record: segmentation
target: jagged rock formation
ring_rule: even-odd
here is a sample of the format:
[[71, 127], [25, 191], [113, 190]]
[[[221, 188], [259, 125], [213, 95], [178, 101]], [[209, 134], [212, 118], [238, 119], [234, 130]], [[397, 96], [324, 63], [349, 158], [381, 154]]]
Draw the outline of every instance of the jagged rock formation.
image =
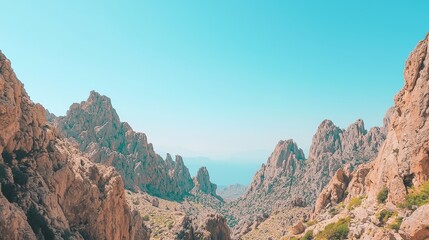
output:
[[82, 156], [80, 152], [69, 143], [58, 136], [55, 129], [46, 122], [45, 109], [41, 106], [32, 102], [25, 91], [22, 84], [16, 77], [11, 67], [9, 60], [0, 52], [0, 187], [1, 191], [0, 196], [0, 239], [148, 239], [148, 233], [143, 227], [142, 221], [137, 215], [133, 215], [126, 203], [122, 179], [113, 168], [97, 165]]
[[[401, 208], [401, 204], [406, 201], [406, 197], [410, 192], [412, 186], [416, 189], [429, 180], [429, 123], [428, 119], [429, 99], [429, 56], [428, 52], [429, 34], [421, 41], [410, 55], [406, 63], [404, 72], [405, 86], [396, 96], [394, 109], [386, 139], [374, 161], [360, 166], [357, 170], [347, 175], [348, 181], [343, 181], [345, 188], [341, 186], [342, 191], [348, 194], [342, 198], [334, 199], [326, 198], [327, 194], [332, 195], [338, 188], [334, 186], [335, 180], [331, 181], [317, 201], [318, 205], [314, 214], [317, 219], [326, 219], [323, 212], [325, 208], [329, 208], [344, 200], [346, 205], [354, 199], [361, 197], [365, 198], [361, 206], [354, 210], [346, 209], [339, 213], [343, 215], [353, 215], [363, 230], [358, 235], [363, 239], [387, 237], [399, 239], [425, 239], [429, 237], [429, 231], [426, 224], [429, 213], [427, 204], [420, 207], [414, 212]], [[380, 208], [396, 213], [397, 217], [404, 220], [400, 228], [399, 235], [391, 230], [385, 229], [375, 216], [381, 212]], [[386, 204], [380, 201], [383, 192], [386, 199]], [[351, 232], [356, 232], [358, 227], [354, 227]], [[329, 218], [323, 223], [328, 223]]]
[[125, 185], [127, 189], [146, 191], [152, 195], [176, 200], [180, 200], [191, 191], [194, 185], [189, 172], [180, 156], [176, 156], [175, 162], [168, 153], [165, 161], [155, 152], [152, 144], [148, 143], [146, 135], [132, 130], [128, 123], [121, 122], [109, 98], [92, 91], [87, 101], [73, 104], [65, 116], [57, 118], [55, 122], [62, 134], [71, 140], [77, 142], [81, 151], [85, 153], [88, 158], [97, 163], [101, 163], [108, 166], [113, 166], [121, 175], [124, 179]]
[[292, 140], [280, 141], [269, 159], [255, 175], [244, 196], [228, 205], [233, 216], [229, 218], [240, 221], [234, 231], [234, 236], [238, 237], [248, 231], [252, 225], [257, 225], [266, 218], [253, 217], [268, 215], [274, 210], [279, 209], [285, 210], [298, 207], [309, 214], [309, 208], [303, 208], [313, 206], [318, 195], [333, 177], [338, 169], [345, 167], [349, 173], [358, 165], [371, 161], [377, 155], [379, 147], [385, 139], [386, 127], [390, 120], [391, 110], [389, 110], [384, 121], [386, 125], [381, 128], [375, 127], [367, 131], [362, 120], [357, 121], [344, 130], [334, 125], [332, 121], [326, 120], [322, 122], [313, 138], [309, 158], [305, 158], [304, 154]]
[[[309, 161], [309, 167], [306, 171], [305, 182], [312, 184], [310, 189], [315, 189], [317, 194], [326, 186], [330, 179], [335, 173], [339, 169], [346, 165], [347, 171], [352, 171], [357, 166], [372, 160], [378, 155], [378, 150], [385, 139], [386, 135], [386, 129], [388, 125], [385, 125], [381, 128], [375, 127], [367, 131], [364, 126], [364, 122], [359, 120], [349, 126], [347, 130], [343, 130], [334, 125], [331, 121], [325, 119], [319, 127], [316, 134], [314, 135], [312, 144], [310, 148]], [[388, 110], [383, 124], [389, 124], [390, 118], [392, 111]], [[312, 194], [309, 197], [313, 204], [317, 195]]]
[[197, 191], [207, 194], [209, 194], [213, 196], [217, 196], [216, 192], [217, 188], [217, 185], [213, 183], [211, 183], [209, 173], [206, 167], [202, 167], [198, 170], [197, 175], [193, 180], [195, 185], [194, 190]]
[[198, 240], [202, 239], [207, 240], [215, 240], [219, 239], [226, 240], [231, 240], [230, 231], [227, 225], [226, 221], [221, 215], [212, 213], [207, 213], [205, 214], [200, 214], [196, 216], [192, 217], [185, 217], [182, 222], [181, 227], [175, 239], [180, 240]]
[[246, 186], [239, 184], [235, 184], [219, 189], [218, 187], [217, 194], [218, 195], [224, 199], [226, 201], [230, 201], [235, 200], [241, 197], [245, 192], [247, 188]]

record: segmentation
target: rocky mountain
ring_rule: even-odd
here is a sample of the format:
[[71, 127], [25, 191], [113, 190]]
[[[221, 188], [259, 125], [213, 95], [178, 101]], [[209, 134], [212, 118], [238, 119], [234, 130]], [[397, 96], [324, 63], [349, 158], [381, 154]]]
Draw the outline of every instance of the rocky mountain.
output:
[[239, 184], [236, 184], [225, 187], [219, 188], [218, 187], [217, 194], [220, 196], [226, 201], [230, 201], [235, 200], [242, 196], [245, 192], [247, 188], [246, 186]]
[[280, 141], [267, 161], [255, 175], [252, 182], [244, 195], [239, 199], [228, 204], [226, 215], [230, 214], [230, 224], [235, 227], [233, 232], [235, 237], [240, 237], [256, 227], [275, 211], [288, 211], [287, 209], [300, 208], [303, 214], [294, 213], [294, 216], [282, 216], [282, 222], [291, 224], [297, 219], [293, 217], [309, 215], [318, 195], [329, 182], [339, 168], [344, 168], [353, 171], [357, 166], [368, 162], [377, 156], [379, 147], [386, 138], [386, 128], [390, 121], [392, 110], [388, 110], [384, 122], [385, 126], [381, 128], [375, 127], [367, 131], [362, 120], [358, 120], [345, 130], [338, 127], [330, 120], [323, 121], [318, 128], [311, 146], [308, 160], [302, 151], [293, 140]]
[[187, 168], [184, 164], [182, 157], [176, 155], [175, 162], [169, 154], [164, 161], [154, 150], [153, 145], [149, 143], [145, 134], [133, 131], [129, 124], [121, 121], [115, 110], [112, 106], [111, 101], [108, 97], [101, 95], [93, 90], [88, 99], [80, 104], [76, 103], [72, 105], [65, 116], [56, 118], [55, 123], [60, 132], [70, 140], [77, 143], [81, 151], [90, 159], [96, 163], [101, 163], [108, 166], [112, 166], [120, 173], [124, 180], [126, 188], [137, 191], [139, 190], [147, 192], [152, 195], [175, 200], [181, 200], [185, 196], [193, 189], [194, 185], [193, 181]]
[[85, 157], [65, 139], [60, 138], [54, 127], [46, 121], [45, 110], [41, 105], [33, 103], [25, 91], [22, 84], [16, 77], [9, 60], [0, 51], [0, 190], [0, 239], [148, 239], [148, 234], [138, 214], [132, 213], [126, 202], [122, 179], [118, 173], [111, 167], [101, 166], [93, 163]]
[[[360, 166], [354, 171], [350, 173], [341, 169], [318, 197], [314, 214], [314, 218], [321, 222], [313, 228], [314, 233], [320, 232], [328, 224], [341, 218], [349, 217], [348, 235], [356, 238], [369, 239], [429, 239], [429, 234], [427, 218], [429, 214], [429, 123], [428, 119], [429, 99], [429, 56], [428, 52], [429, 34], [425, 39], [420, 41], [406, 62], [404, 71], [405, 85], [395, 98], [395, 105], [386, 139], [374, 161]], [[340, 201], [347, 205], [354, 204], [352, 208], [341, 209]], [[332, 209], [339, 213], [334, 216], [326, 215]]]
[[210, 179], [209, 173], [206, 167], [201, 167], [198, 171], [196, 176], [193, 180], [195, 185], [194, 190], [194, 191], [198, 191], [207, 194], [214, 196], [217, 196], [216, 192], [217, 188], [217, 185], [211, 182]]

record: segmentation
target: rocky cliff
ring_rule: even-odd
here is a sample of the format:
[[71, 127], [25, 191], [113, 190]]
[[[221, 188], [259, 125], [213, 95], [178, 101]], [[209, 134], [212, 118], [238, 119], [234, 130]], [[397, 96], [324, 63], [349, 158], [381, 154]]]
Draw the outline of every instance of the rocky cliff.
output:
[[22, 84], [16, 77], [11, 67], [10, 61], [0, 52], [0, 187], [1, 191], [0, 196], [0, 239], [147, 239], [148, 235], [139, 216], [132, 213], [126, 203], [122, 179], [113, 168], [98, 165], [93, 163], [86, 158], [67, 141], [58, 137], [55, 129], [47, 123], [44, 108], [32, 102], [25, 91]]
[[[332, 220], [324, 214], [325, 209], [340, 208], [337, 204], [343, 201], [345, 205], [360, 202], [355, 199], [361, 199], [362, 203], [354, 209], [350, 208], [344, 209], [337, 215], [353, 216], [350, 227], [350, 235], [365, 239], [375, 238], [380, 239], [429, 239], [429, 231], [427, 225], [429, 190], [428, 184], [429, 174], [429, 123], [428, 119], [429, 99], [429, 71], [428, 36], [425, 37], [410, 55], [406, 63], [404, 72], [405, 84], [401, 91], [395, 96], [395, 104], [386, 139], [374, 161], [361, 166], [351, 173], [339, 170], [340, 177], [334, 178], [318, 198], [315, 211], [315, 217], [327, 223]], [[392, 214], [386, 216], [387, 211]], [[378, 217], [383, 214], [383, 218]]]
[[191, 191], [194, 185], [189, 172], [180, 156], [176, 156], [175, 162], [168, 153], [165, 161], [155, 152], [153, 146], [149, 143], [145, 134], [133, 131], [128, 123], [121, 122], [109, 98], [92, 91], [88, 99], [80, 104], [76, 103], [71, 106], [66, 116], [57, 118], [55, 122], [61, 133], [72, 141], [77, 142], [81, 151], [85, 153], [88, 158], [97, 163], [101, 163], [108, 166], [113, 166], [121, 175], [124, 179], [125, 185], [128, 189], [145, 191], [155, 196], [176, 200], [180, 200]]
[[194, 182], [195, 186], [194, 190], [197, 191], [199, 191], [203, 193], [212, 195], [213, 196], [217, 196], [216, 189], [217, 191], [217, 185], [211, 182], [210, 179], [209, 173], [206, 167], [201, 167], [198, 171], [196, 177], [194, 177]]

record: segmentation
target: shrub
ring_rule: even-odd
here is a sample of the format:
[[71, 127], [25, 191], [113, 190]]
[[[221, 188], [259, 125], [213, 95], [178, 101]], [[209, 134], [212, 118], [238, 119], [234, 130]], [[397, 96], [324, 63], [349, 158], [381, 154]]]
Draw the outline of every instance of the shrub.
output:
[[358, 207], [362, 204], [362, 200], [365, 198], [362, 196], [358, 197], [356, 197], [351, 199], [347, 207], [347, 208], [349, 211], [354, 209], [354, 208]]
[[393, 211], [385, 209], [383, 209], [383, 210], [379, 212], [376, 216], [380, 222], [384, 224], [385, 223], [389, 220], [389, 219], [394, 213]]
[[307, 222], [306, 225], [308, 227], [312, 226], [318, 223], [317, 222], [316, 220], [311, 220]]
[[402, 223], [403, 219], [402, 217], [397, 217], [393, 223], [389, 225], [389, 228], [395, 230], [395, 231], [399, 231], [400, 227]]
[[331, 240], [341, 240], [346, 239], [349, 232], [349, 227], [350, 219], [348, 218], [346, 219], [340, 219], [338, 222], [329, 224], [325, 227], [323, 231], [319, 232], [316, 237], [316, 239]]
[[388, 195], [388, 189], [385, 187], [378, 193], [377, 198], [378, 202], [381, 203], [385, 203], [387, 199]]
[[149, 217], [150, 216], [147, 215], [143, 216], [143, 221], [149, 221]]
[[423, 205], [429, 203], [429, 181], [426, 182], [420, 186], [418, 190], [415, 190], [411, 188], [410, 194], [407, 195], [403, 204], [401, 204], [401, 207], [405, 207], [411, 209], [412, 209], [414, 205], [418, 207]]
[[332, 215], [334, 215], [338, 214], [338, 210], [334, 207], [332, 207], [328, 209], [328, 213]]
[[303, 237], [302, 236], [301, 240], [311, 240], [315, 239], [313, 237], [313, 231], [311, 230], [309, 231], [307, 231]]
[[167, 225], [167, 226], [170, 231], [173, 227], [173, 226], [172, 222], [168, 222]]

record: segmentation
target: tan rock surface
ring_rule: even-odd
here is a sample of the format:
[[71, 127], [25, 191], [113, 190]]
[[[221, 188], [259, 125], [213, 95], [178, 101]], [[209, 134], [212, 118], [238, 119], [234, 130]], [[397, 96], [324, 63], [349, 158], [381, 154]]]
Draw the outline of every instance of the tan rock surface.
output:
[[413, 214], [404, 221], [401, 226], [401, 230], [405, 233], [408, 238], [412, 240], [416, 240], [429, 239], [429, 205], [426, 205], [419, 207]]
[[[349, 126], [347, 130], [341, 129], [334, 125], [332, 121], [326, 120], [320, 124], [314, 137], [310, 150], [310, 157], [306, 159], [301, 149], [291, 140], [279, 142], [271, 156], [268, 160], [255, 175], [245, 194], [241, 198], [226, 205], [229, 210], [225, 214], [231, 214], [230, 223], [238, 222], [233, 230], [234, 236], [236, 238], [249, 231], [249, 226], [259, 219], [263, 222], [267, 217], [258, 218], [258, 216], [270, 215], [275, 210], [281, 210], [287, 212], [294, 208], [302, 208], [314, 206], [317, 196], [335, 175], [337, 173], [335, 183], [332, 188], [323, 193], [323, 199], [318, 204], [320, 209], [329, 202], [339, 202], [346, 196], [345, 191], [348, 185], [349, 178], [348, 176], [353, 169], [360, 165], [368, 162], [377, 155], [379, 147], [384, 140], [387, 126], [380, 128], [375, 127], [368, 131], [365, 129], [363, 121], [359, 120]], [[385, 124], [389, 124], [392, 110], [389, 110], [384, 121]], [[290, 227], [297, 222], [289, 222]]]
[[120, 173], [124, 180], [126, 188], [135, 191], [146, 191], [152, 195], [175, 200], [182, 200], [192, 189], [194, 185], [189, 172], [180, 156], [176, 156], [175, 162], [168, 153], [165, 161], [155, 152], [152, 144], [148, 143], [147, 136], [143, 133], [136, 132], [125, 122], [121, 122], [118, 115], [113, 107], [109, 98], [92, 90], [88, 99], [80, 104], [76, 103], [72, 105], [66, 115], [67, 116], [56, 118], [55, 123], [62, 134], [71, 140], [78, 143], [80, 150], [85, 153], [88, 158], [97, 163], [101, 163], [108, 166], [112, 166]]
[[[111, 168], [97, 166], [82, 156], [78, 150], [73, 148], [70, 143], [59, 138], [54, 128], [47, 124], [43, 107], [32, 102], [26, 93], [21, 82], [16, 78], [9, 61], [0, 51], [0, 149], [1, 153], [0, 162], [1, 206], [2, 220], [0, 220], [0, 229], [8, 229], [0, 235], [0, 239], [84, 239], [133, 239], [137, 236], [148, 237], [141, 225], [134, 225], [133, 216], [125, 201], [122, 178]], [[5, 235], [9, 230], [12, 235]]]
[[[363, 239], [429, 239], [428, 223], [429, 209], [427, 204], [420, 207], [415, 211], [401, 207], [412, 187], [416, 189], [428, 180], [429, 176], [429, 124], [428, 120], [429, 98], [429, 57], [427, 53], [429, 41], [429, 34], [425, 39], [419, 42], [416, 48], [410, 55], [406, 63], [404, 72], [405, 84], [403, 88], [395, 97], [395, 104], [386, 139], [374, 161], [360, 166], [357, 170], [350, 174], [350, 180], [347, 189], [348, 194], [343, 205], [349, 205], [352, 199], [359, 197], [366, 197], [362, 202], [362, 207], [355, 209], [333, 209], [343, 215], [346, 214], [352, 218], [352, 234], [359, 227], [363, 227], [363, 231], [358, 234]], [[387, 198], [385, 203], [378, 196], [384, 188]], [[324, 190], [332, 189], [336, 181], [332, 181]], [[382, 211], [391, 213], [380, 219]], [[325, 219], [326, 213], [318, 215], [318, 219]], [[318, 197], [321, 203], [326, 197], [322, 194]], [[400, 227], [399, 233], [394, 231], [392, 226]], [[325, 204], [328, 208], [332, 209], [329, 204]], [[322, 223], [317, 227], [323, 227]]]

